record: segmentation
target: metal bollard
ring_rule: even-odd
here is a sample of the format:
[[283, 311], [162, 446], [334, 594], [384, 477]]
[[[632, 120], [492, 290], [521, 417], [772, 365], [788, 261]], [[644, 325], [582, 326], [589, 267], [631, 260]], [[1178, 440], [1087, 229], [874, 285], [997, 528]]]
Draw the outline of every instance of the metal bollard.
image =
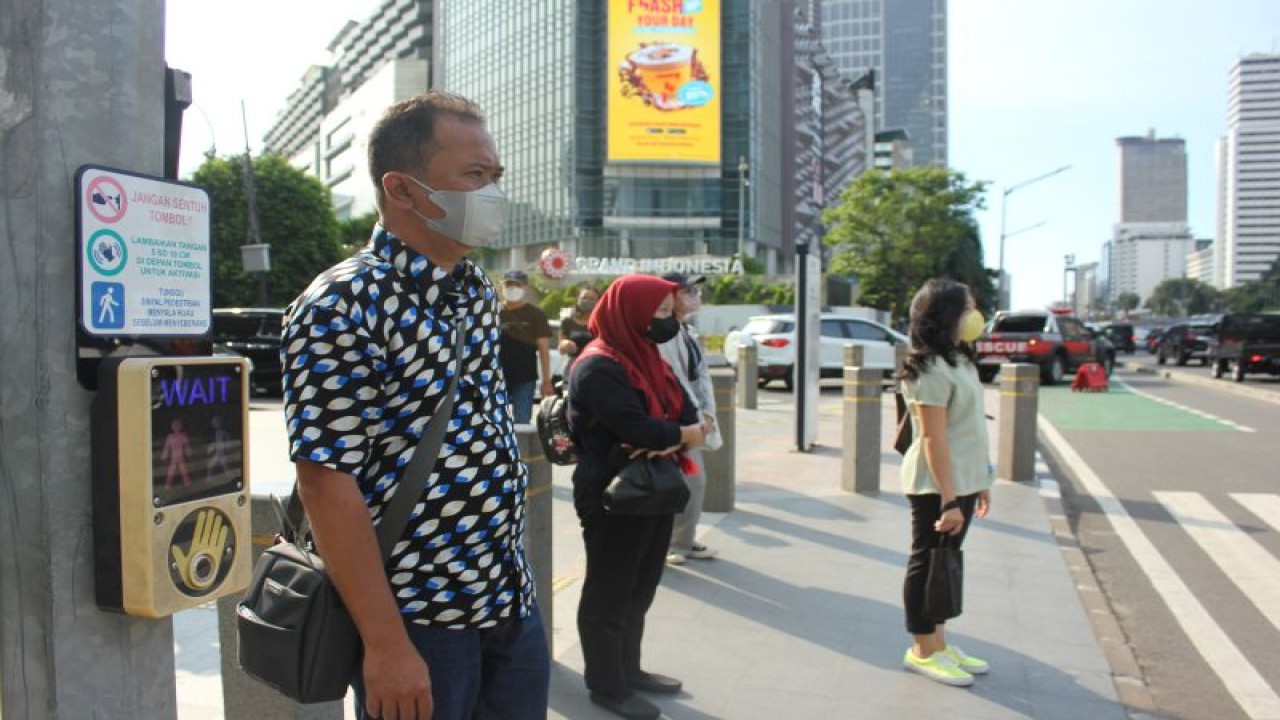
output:
[[737, 398], [737, 403], [740, 408], [753, 410], [757, 408], [758, 372], [758, 350], [754, 343], [739, 346], [737, 368], [738, 375]]
[[719, 450], [702, 452], [706, 475], [706, 488], [702, 510], [709, 512], [731, 512], [734, 508], [736, 493], [736, 409], [733, 402], [736, 374], [730, 368], [710, 370], [716, 402], [716, 421], [725, 444]]
[[894, 347], [895, 362], [894, 360], [894, 377], [896, 378], [897, 372], [903, 368], [910, 353], [910, 349], [908, 345], [904, 344], [896, 344]]
[[845, 347], [844, 387], [841, 489], [865, 494], [878, 492], [880, 483], [882, 394], [883, 374], [881, 370], [863, 368], [864, 347], [850, 344]]
[[528, 469], [529, 476], [526, 493], [524, 546], [527, 560], [533, 570], [537, 600], [547, 636], [548, 648], [552, 640], [553, 609], [552, 568], [552, 524], [552, 467], [546, 459], [534, 425], [517, 425], [517, 432], [520, 454]]
[[1035, 476], [1035, 456], [1037, 436], [1038, 393], [1040, 368], [1035, 364], [1010, 363], [1000, 366], [1000, 397], [999, 432], [997, 458], [997, 478], [1016, 481], [1033, 481]]
[[[266, 685], [251, 678], [240, 669], [237, 656], [236, 608], [243, 594], [234, 594], [217, 599], [217, 607], [224, 714], [225, 720], [257, 720], [261, 718], [279, 718], [287, 720], [341, 720], [344, 716], [343, 701], [303, 705], [293, 702]], [[253, 556], [255, 560], [265, 547], [273, 544], [275, 534], [280, 528], [280, 522], [270, 502], [270, 495], [253, 493], [251, 503], [251, 526], [253, 530]]]

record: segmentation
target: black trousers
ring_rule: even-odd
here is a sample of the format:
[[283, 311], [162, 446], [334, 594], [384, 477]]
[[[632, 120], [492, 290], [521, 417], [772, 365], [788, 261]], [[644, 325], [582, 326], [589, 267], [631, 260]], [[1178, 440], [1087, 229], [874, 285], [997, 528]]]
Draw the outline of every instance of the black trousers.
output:
[[[938, 539], [944, 536], [934, 530], [934, 525], [941, 515], [941, 496], [936, 494], [907, 495], [911, 507], [912, 525], [912, 542], [903, 591], [907, 631], [914, 635], [932, 634], [940, 623], [927, 618], [923, 614], [926, 581], [928, 570], [929, 550], [938, 545]], [[965, 522], [961, 532], [948, 538], [948, 545], [960, 549], [970, 526], [978, 497], [977, 493], [969, 495], [957, 497]]]
[[628, 689], [628, 678], [637, 677], [641, 671], [640, 659], [646, 614], [651, 605], [661, 578], [673, 523], [673, 515], [649, 516], [610, 516], [596, 512], [582, 525], [587, 558], [587, 567], [578, 610], [578, 628], [585, 661], [585, 682], [590, 690], [600, 692], [622, 692]]

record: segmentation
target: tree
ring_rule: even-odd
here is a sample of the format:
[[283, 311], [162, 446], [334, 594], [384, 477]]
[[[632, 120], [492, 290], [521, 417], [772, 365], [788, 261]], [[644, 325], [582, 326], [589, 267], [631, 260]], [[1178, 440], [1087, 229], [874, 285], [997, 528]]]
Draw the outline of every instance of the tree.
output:
[[380, 220], [377, 211], [372, 211], [363, 215], [339, 222], [339, 235], [345, 254], [353, 254], [369, 242], [373, 226]]
[[1137, 294], [1132, 292], [1122, 292], [1116, 297], [1115, 304], [1117, 308], [1125, 312], [1129, 312], [1139, 307], [1141, 300]]
[[888, 311], [895, 324], [905, 322], [911, 297], [928, 278], [948, 277], [967, 283], [987, 307], [994, 305], [991, 277], [983, 266], [980, 239], [972, 212], [981, 208], [985, 182], [969, 182], [961, 172], [931, 166], [889, 171], [870, 171], [858, 177], [845, 189], [838, 204], [824, 212], [823, 221], [830, 228], [823, 241], [833, 247], [832, 272], [857, 275], [861, 290], [860, 303]]
[[1172, 317], [1182, 317], [1207, 313], [1215, 309], [1218, 304], [1218, 294], [1215, 288], [1198, 280], [1185, 278], [1170, 278], [1157, 285], [1147, 300], [1146, 306], [1156, 314]]
[[[291, 301], [306, 288], [317, 274], [345, 257], [329, 191], [321, 181], [298, 170], [282, 157], [266, 156], [252, 161], [261, 242], [270, 244], [272, 269], [268, 275], [267, 305], [282, 306]], [[213, 301], [215, 307], [259, 305], [257, 285], [259, 278], [242, 270], [240, 246], [250, 243], [243, 156], [211, 157], [193, 174], [192, 181], [210, 192], [213, 272]]]

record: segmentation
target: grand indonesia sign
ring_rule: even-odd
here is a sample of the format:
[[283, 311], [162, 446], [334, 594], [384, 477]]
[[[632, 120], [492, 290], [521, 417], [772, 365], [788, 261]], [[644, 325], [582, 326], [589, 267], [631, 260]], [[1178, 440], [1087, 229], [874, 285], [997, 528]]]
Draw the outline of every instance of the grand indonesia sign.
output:
[[557, 279], [572, 275], [597, 275], [618, 276], [630, 274], [661, 274], [671, 272], [688, 274], [709, 275], [744, 274], [743, 265], [739, 259], [731, 257], [677, 257], [655, 258], [599, 257], [574, 257], [563, 250], [552, 250], [544, 253], [539, 262], [541, 271], [546, 277]]

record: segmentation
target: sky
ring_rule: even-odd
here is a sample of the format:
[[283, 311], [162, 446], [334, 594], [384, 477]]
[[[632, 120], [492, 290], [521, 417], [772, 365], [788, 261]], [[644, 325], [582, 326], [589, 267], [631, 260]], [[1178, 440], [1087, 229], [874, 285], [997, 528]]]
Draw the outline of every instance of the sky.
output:
[[[988, 267], [998, 266], [1002, 189], [1070, 164], [1070, 170], [1009, 194], [1008, 212], [1004, 267], [1010, 272], [1013, 307], [1043, 307], [1063, 297], [1064, 255], [1073, 254], [1077, 263], [1098, 261], [1117, 214], [1117, 137], [1147, 134], [1185, 139], [1188, 158], [1189, 225], [1196, 238], [1213, 238], [1216, 212], [1215, 140], [1226, 132], [1227, 76], [1235, 59], [1253, 52], [1280, 52], [1280, 0], [949, 0], [949, 163], [969, 178], [989, 183], [986, 210], [978, 211]], [[244, 101], [250, 149], [258, 153], [265, 133], [308, 67], [328, 59], [327, 45], [347, 20], [363, 21], [377, 6], [376, 0], [218, 0], [169, 0], [166, 4], [166, 61], [193, 74], [194, 105], [184, 120], [182, 175], [190, 174], [214, 144], [220, 156], [242, 152], [246, 141], [240, 111]]]

